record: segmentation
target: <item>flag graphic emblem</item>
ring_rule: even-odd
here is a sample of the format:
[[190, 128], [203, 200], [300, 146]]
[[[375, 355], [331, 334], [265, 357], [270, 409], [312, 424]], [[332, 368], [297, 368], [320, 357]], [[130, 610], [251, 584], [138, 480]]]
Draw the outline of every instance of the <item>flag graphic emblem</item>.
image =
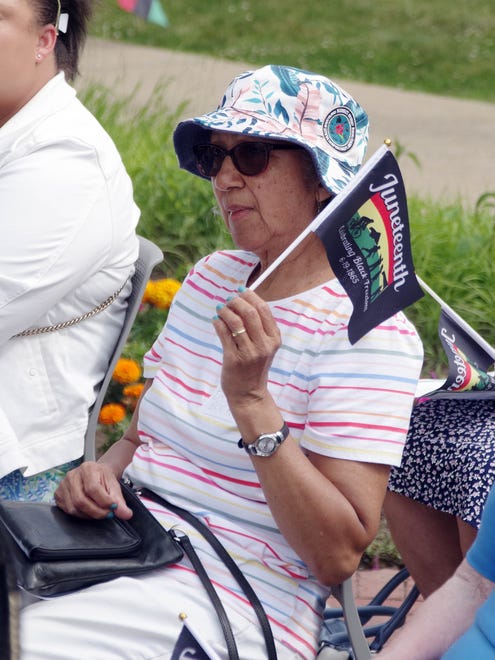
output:
[[381, 146], [340, 194], [336, 196], [258, 278], [249, 288], [254, 291], [302, 241], [312, 232], [318, 235], [324, 245], [330, 266], [344, 288], [352, 303], [353, 309], [348, 325], [348, 337], [352, 345], [372, 329], [401, 310], [419, 300], [424, 294], [416, 276], [412, 256], [406, 195], [401, 173], [397, 161], [387, 146]]
[[493, 362], [493, 358], [488, 354], [450, 317], [446, 311], [442, 309], [440, 317], [438, 331], [440, 339], [448, 359], [449, 366], [447, 378], [441, 389], [456, 392], [495, 390], [495, 378], [487, 373], [487, 370]]

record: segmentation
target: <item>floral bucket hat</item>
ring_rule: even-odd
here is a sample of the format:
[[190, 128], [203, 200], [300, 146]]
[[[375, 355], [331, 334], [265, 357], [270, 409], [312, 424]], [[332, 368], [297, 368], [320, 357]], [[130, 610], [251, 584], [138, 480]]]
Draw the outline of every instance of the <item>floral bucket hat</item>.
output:
[[254, 71], [245, 72], [234, 79], [227, 89], [221, 103], [215, 111], [179, 123], [174, 132], [174, 144], [180, 167], [200, 177], [193, 151], [194, 145], [208, 142], [211, 130], [215, 130], [278, 140], [283, 140], [298, 144], [310, 153], [322, 183], [330, 191], [336, 193], [343, 189], [362, 164], [366, 151], [368, 139], [368, 118], [366, 113], [350, 95], [326, 77], [291, 67], [268, 65]]

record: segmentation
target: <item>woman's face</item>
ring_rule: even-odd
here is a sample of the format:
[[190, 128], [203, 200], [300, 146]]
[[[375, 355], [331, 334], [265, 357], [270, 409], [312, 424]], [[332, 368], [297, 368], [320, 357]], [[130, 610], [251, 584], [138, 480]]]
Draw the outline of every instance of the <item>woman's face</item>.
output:
[[[227, 227], [237, 247], [253, 252], [268, 262], [272, 261], [298, 236], [314, 217], [319, 199], [329, 195], [316, 181], [308, 181], [307, 164], [303, 150], [274, 150], [270, 152], [267, 168], [260, 174], [253, 176], [244, 175], [238, 171], [230, 157], [225, 158], [217, 175], [212, 178], [213, 190]], [[250, 141], [275, 143], [276, 141], [222, 132], [212, 132], [211, 142], [226, 149], [231, 149], [239, 143]]]
[[[41, 57], [45, 55], [46, 47], [43, 31], [36, 23], [32, 2], [28, 0], [0, 0], [0, 126], [13, 116], [41, 87], [45, 81], [41, 81], [39, 66]], [[40, 59], [36, 58], [41, 49]]]

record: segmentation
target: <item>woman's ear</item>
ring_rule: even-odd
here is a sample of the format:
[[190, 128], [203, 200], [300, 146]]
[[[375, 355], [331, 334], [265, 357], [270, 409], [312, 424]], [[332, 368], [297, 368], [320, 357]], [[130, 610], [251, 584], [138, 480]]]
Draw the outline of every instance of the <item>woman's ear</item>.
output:
[[55, 47], [57, 39], [57, 31], [54, 25], [48, 24], [39, 29], [36, 51], [36, 57], [37, 61], [43, 60], [52, 53]]

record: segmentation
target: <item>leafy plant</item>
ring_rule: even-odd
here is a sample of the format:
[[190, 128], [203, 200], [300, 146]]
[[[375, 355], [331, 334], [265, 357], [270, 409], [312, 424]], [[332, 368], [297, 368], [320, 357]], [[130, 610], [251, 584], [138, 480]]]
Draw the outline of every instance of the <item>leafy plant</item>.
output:
[[403, 566], [403, 561], [395, 545], [389, 530], [385, 517], [382, 514], [379, 529], [375, 538], [365, 551], [362, 558], [362, 565], [371, 568], [378, 568], [384, 565], [388, 565]]
[[480, 196], [476, 202], [475, 209], [475, 213], [477, 214], [481, 213], [482, 214], [486, 211], [490, 212], [495, 213], [495, 192], [489, 192]]
[[[493, 322], [493, 293], [495, 285], [495, 263], [493, 256], [495, 249], [495, 235], [493, 219], [487, 209], [469, 210], [460, 204], [440, 205], [431, 200], [421, 200], [413, 197], [408, 200], [411, 227], [412, 245], [416, 271], [431, 288], [491, 344], [495, 346], [495, 326]], [[444, 375], [447, 362], [437, 334], [439, 306], [427, 293], [425, 297], [406, 310], [407, 314], [419, 330], [425, 347], [425, 359], [423, 375], [427, 377], [433, 374], [439, 377]]]
[[414, 152], [409, 151], [396, 137], [392, 142], [394, 154], [398, 162], [404, 156], [408, 158], [419, 168], [421, 167], [420, 162], [417, 156]]
[[104, 439], [99, 444], [98, 451], [103, 452], [112, 444], [121, 437], [128, 425], [142, 391], [144, 384], [141, 366], [142, 358], [162, 329], [174, 296], [180, 287], [180, 283], [176, 280], [171, 278], [151, 279], [146, 286], [141, 307], [135, 320], [123, 353], [116, 366], [99, 415], [100, 435]]
[[165, 259], [161, 269], [164, 274], [181, 279], [200, 257], [220, 247], [231, 246], [231, 240], [222, 220], [216, 211], [216, 206], [210, 183], [179, 169], [172, 141], [173, 130], [176, 126], [178, 113], [172, 113], [164, 106], [160, 88], [156, 89], [144, 107], [137, 107], [132, 103], [133, 93], [121, 99], [110, 96], [110, 92], [100, 85], [93, 85], [81, 93], [81, 100], [95, 115], [113, 138], [115, 142], [133, 182], [135, 199], [142, 212], [137, 232], [155, 242], [163, 250]]

